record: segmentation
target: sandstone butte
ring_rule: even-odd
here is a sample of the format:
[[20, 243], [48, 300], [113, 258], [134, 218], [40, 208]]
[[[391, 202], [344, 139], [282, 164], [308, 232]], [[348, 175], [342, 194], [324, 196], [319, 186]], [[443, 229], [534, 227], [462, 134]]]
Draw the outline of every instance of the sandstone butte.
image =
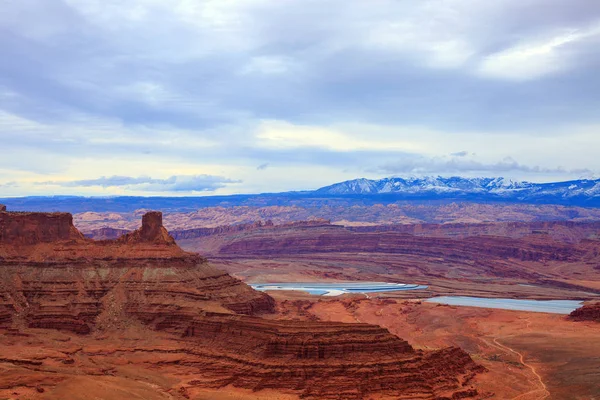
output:
[[[13, 386], [38, 388], [38, 392], [50, 393], [64, 377], [85, 372], [82, 362], [93, 360], [100, 366], [125, 357], [130, 364], [145, 357], [139, 367], [161, 372], [172, 368], [183, 378], [170, 398], [188, 398], [192, 388], [242, 388], [258, 391], [265, 389], [316, 399], [388, 398], [403, 399], [444, 399], [477, 398], [478, 393], [469, 382], [484, 369], [475, 363], [465, 351], [455, 347], [427, 351], [414, 349], [405, 341], [376, 325], [277, 319], [273, 299], [209, 265], [206, 259], [180, 249], [162, 224], [162, 212], [150, 212], [144, 215], [141, 228], [114, 240], [94, 241], [85, 237], [74, 227], [72, 216], [66, 213], [9, 213], [1, 206], [0, 217], [0, 329], [11, 342], [0, 345], [0, 389]], [[177, 346], [165, 350], [165, 345], [146, 340], [143, 348], [129, 347], [93, 349], [96, 338], [119, 334], [136, 323], [151, 334], [167, 335]], [[28, 346], [58, 329], [73, 338], [63, 341], [89, 344], [63, 353], [58, 343], [51, 358], [32, 360], [14, 353], [24, 340]], [[56, 360], [63, 360], [59, 367], [55, 367]], [[20, 372], [10, 374], [14, 366]]]

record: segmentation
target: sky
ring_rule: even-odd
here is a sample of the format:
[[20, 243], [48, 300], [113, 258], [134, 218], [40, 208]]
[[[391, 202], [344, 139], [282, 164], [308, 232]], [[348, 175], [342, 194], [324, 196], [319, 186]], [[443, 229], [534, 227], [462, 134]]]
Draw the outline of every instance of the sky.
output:
[[600, 1], [592, 0], [213, 0], [0, 0], [0, 197], [31, 195], [208, 195], [313, 189], [346, 179], [434, 175], [504, 177], [538, 182], [600, 177]]

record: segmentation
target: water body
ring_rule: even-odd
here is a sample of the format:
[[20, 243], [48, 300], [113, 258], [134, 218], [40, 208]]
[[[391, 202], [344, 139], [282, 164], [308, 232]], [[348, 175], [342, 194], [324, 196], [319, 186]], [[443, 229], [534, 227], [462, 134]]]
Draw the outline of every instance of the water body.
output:
[[429, 302], [459, 306], [468, 306], [486, 308], [504, 309], [511, 310], [551, 313], [560, 314], [568, 314], [574, 310], [582, 306], [583, 302], [576, 300], [532, 300], [510, 299], [485, 298], [453, 296], [443, 296], [433, 298], [426, 300]]
[[311, 283], [295, 282], [293, 283], [272, 283], [250, 284], [250, 286], [259, 291], [276, 290], [292, 290], [308, 292], [309, 294], [328, 296], [336, 296], [348, 293], [370, 293], [411, 290], [426, 289], [427, 286], [411, 284], [376, 282], [353, 282], [331, 283]]

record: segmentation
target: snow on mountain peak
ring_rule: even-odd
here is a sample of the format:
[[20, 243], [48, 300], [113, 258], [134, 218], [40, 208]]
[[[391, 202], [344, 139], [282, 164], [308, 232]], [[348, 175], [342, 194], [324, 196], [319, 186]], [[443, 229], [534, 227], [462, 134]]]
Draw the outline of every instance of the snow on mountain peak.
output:
[[532, 198], [542, 198], [550, 196], [565, 198], [577, 196], [600, 197], [600, 180], [581, 180], [564, 182], [544, 183], [534, 183], [523, 181], [517, 181], [500, 177], [490, 178], [480, 177], [476, 178], [429, 176], [424, 177], [411, 177], [407, 178], [391, 177], [378, 180], [372, 180], [364, 178], [346, 181], [321, 188], [317, 190], [318, 193], [342, 195], [354, 194], [363, 195], [371, 194], [442, 195], [490, 195], [508, 199], [512, 197], [521, 199]]

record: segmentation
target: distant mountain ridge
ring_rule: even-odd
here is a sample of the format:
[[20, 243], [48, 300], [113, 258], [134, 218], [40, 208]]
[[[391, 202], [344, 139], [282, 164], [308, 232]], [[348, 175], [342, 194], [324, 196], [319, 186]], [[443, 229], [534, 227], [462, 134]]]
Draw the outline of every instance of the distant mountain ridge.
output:
[[324, 195], [371, 195], [384, 194], [407, 195], [437, 195], [444, 197], [458, 195], [477, 195], [492, 196], [500, 199], [521, 201], [554, 198], [561, 200], [573, 198], [584, 199], [600, 198], [600, 179], [596, 180], [585, 179], [550, 183], [535, 183], [523, 181], [515, 181], [499, 177], [495, 178], [483, 178], [439, 177], [405, 178], [393, 177], [376, 180], [372, 180], [363, 178], [346, 181], [321, 188], [314, 192]]
[[93, 211], [133, 212], [137, 210], [163, 209], [167, 212], [194, 212], [201, 208], [246, 206], [250, 207], [293, 206], [311, 210], [313, 215], [321, 215], [317, 212], [324, 207], [333, 207], [368, 206], [376, 204], [409, 203], [476, 203], [483, 204], [492, 203], [570, 206], [600, 208], [600, 179], [585, 179], [546, 183], [536, 183], [499, 178], [486, 178], [438, 177], [405, 178], [393, 177], [376, 180], [361, 178], [333, 184], [316, 190], [272, 193], [175, 197], [150, 197], [128, 196], [103, 197], [53, 196], [34, 196], [15, 198], [0, 198], [0, 204], [5, 204], [9, 211], [18, 211], [29, 210], [45, 212], [65, 210], [74, 214]]

